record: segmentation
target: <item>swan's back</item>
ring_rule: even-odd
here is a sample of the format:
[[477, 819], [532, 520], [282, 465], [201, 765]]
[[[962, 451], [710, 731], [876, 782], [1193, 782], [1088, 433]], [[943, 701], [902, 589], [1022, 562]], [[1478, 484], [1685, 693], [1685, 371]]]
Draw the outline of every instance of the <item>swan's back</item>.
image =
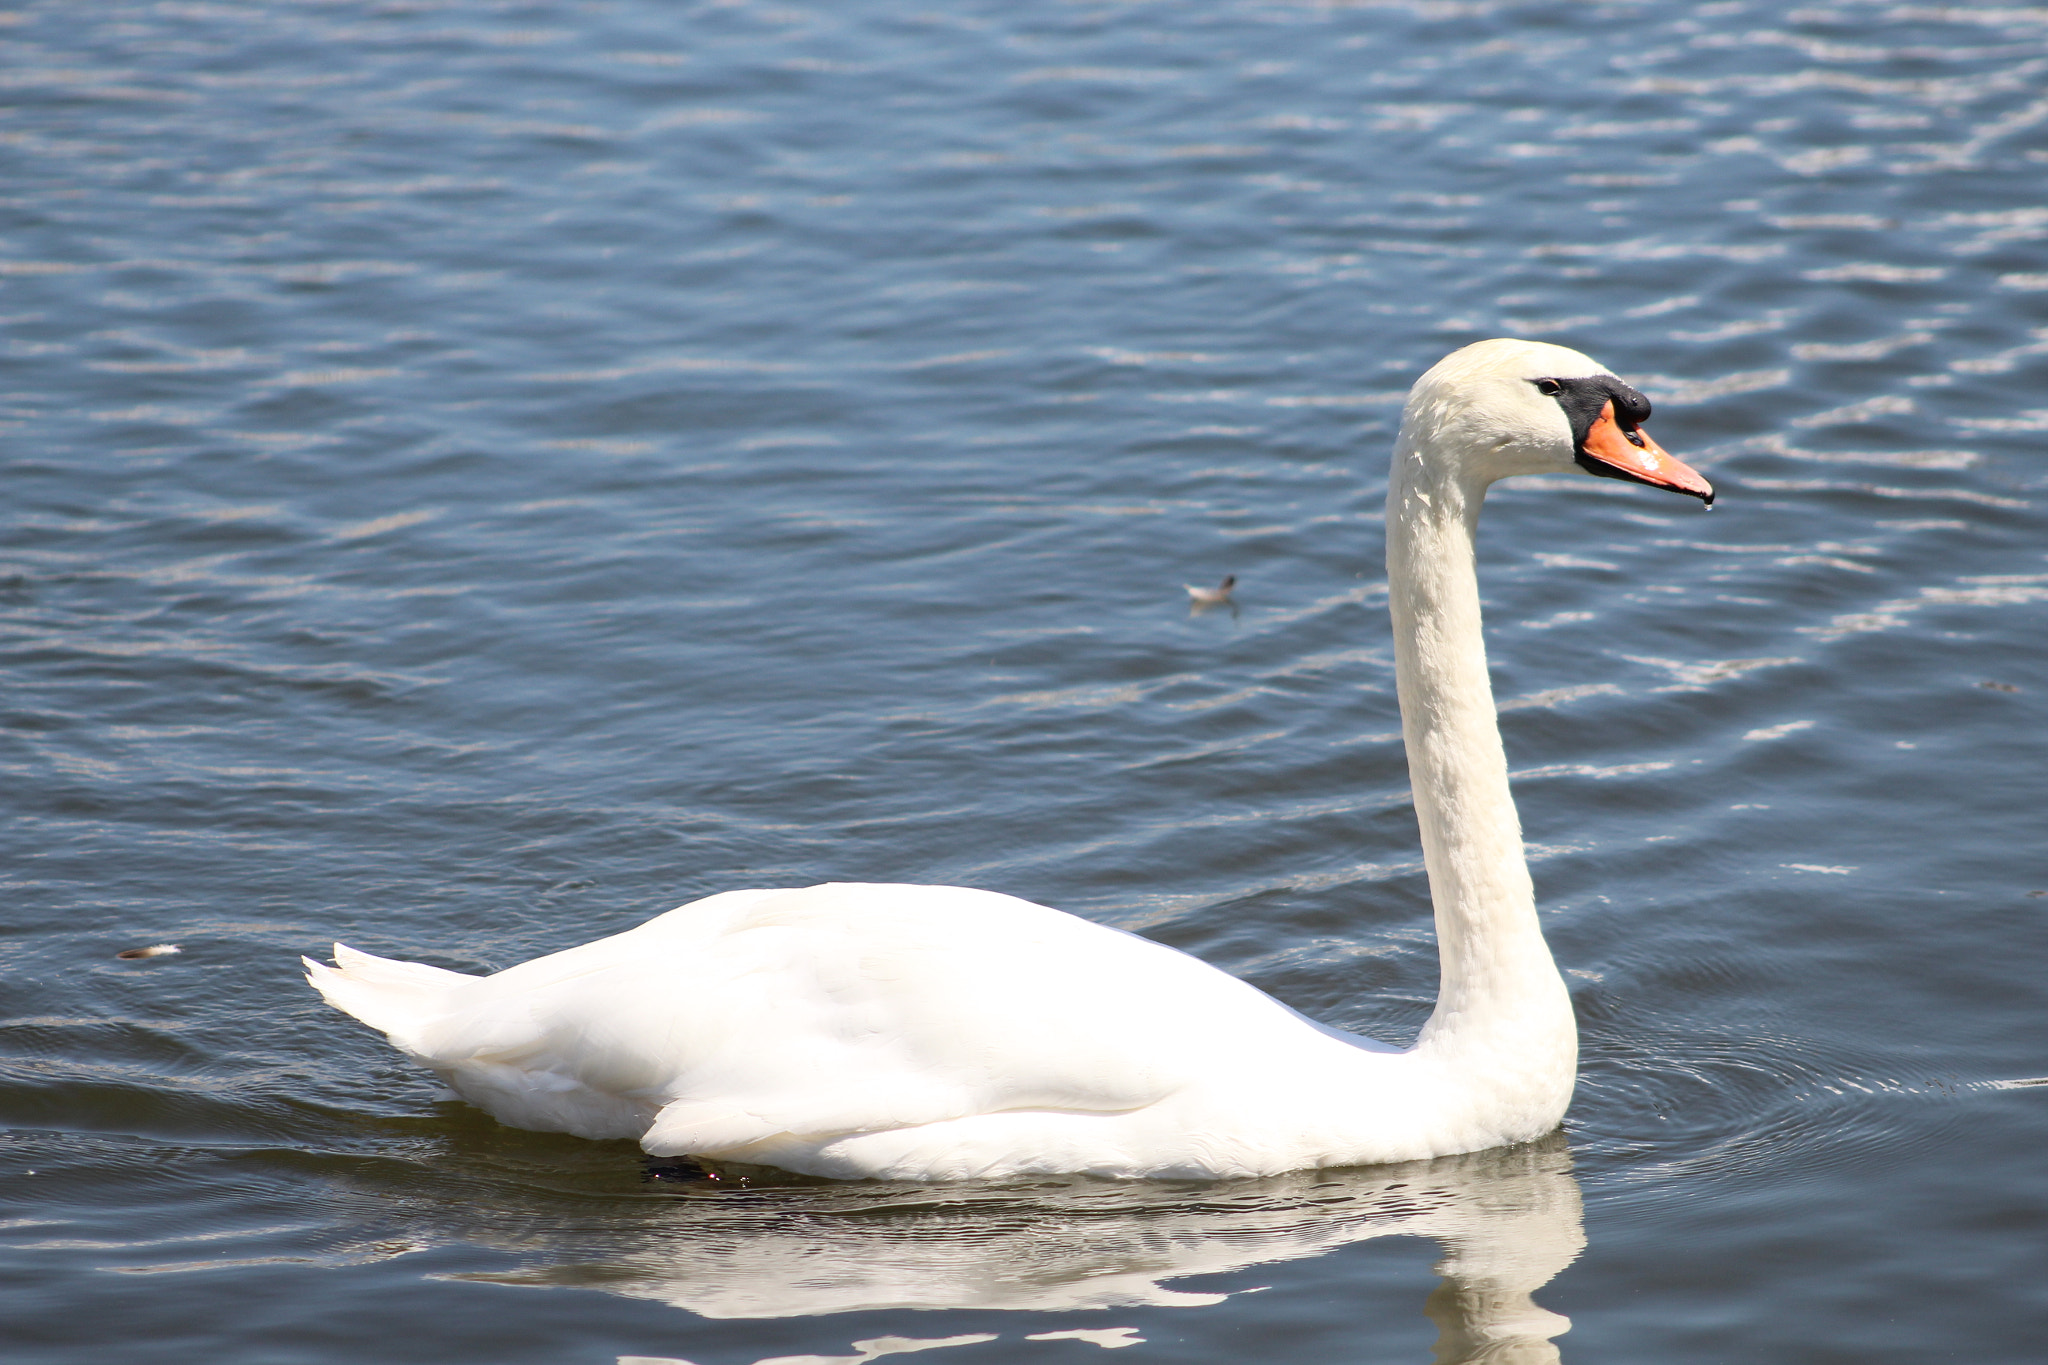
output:
[[1237, 1079], [1260, 1088], [1312, 1056], [1353, 1053], [1342, 1035], [1316, 1029], [1257, 989], [1166, 946], [999, 893], [950, 887], [834, 884], [803, 889], [731, 891], [692, 903], [617, 935], [479, 978], [371, 957], [337, 945], [337, 968], [308, 963], [309, 978], [330, 1002], [379, 1029], [472, 1101], [510, 1124], [597, 1137], [637, 1137], [656, 1154], [731, 1155], [767, 1141], [821, 1146], [836, 1136], [883, 1133], [995, 1114], [1127, 1115]]

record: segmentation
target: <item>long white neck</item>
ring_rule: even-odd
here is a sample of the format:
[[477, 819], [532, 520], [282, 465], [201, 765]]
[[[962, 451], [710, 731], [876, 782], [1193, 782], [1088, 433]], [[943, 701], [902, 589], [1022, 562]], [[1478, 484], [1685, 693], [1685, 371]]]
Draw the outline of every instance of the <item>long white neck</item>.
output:
[[1485, 658], [1473, 537], [1486, 486], [1449, 460], [1431, 458], [1422, 437], [1404, 430], [1393, 460], [1388, 501], [1387, 548], [1398, 692], [1412, 786], [1433, 902], [1441, 965], [1439, 1000], [1416, 1046], [1468, 1076], [1478, 1102], [1494, 1099], [1512, 1111], [1554, 1112], [1531, 1137], [1555, 1124], [1568, 1101], [1576, 1065], [1576, 1035], [1569, 997], [1540, 931]]

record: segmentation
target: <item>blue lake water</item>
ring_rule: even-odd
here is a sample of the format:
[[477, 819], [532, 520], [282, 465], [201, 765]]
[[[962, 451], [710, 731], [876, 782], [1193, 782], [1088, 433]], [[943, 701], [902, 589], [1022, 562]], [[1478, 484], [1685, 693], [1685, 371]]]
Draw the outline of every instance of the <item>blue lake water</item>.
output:
[[[917, 1352], [939, 1365], [1121, 1361], [2015, 1362], [2039, 1359], [2048, 1302], [2048, 891], [2042, 795], [2048, 760], [2048, 8], [1863, 3], [942, 3], [27, 0], [0, 14], [0, 802], [0, 1333], [18, 1362], [853, 1362]], [[1490, 652], [1546, 927], [1578, 998], [1584, 1073], [1564, 1134], [1531, 1150], [1240, 1184], [648, 1185], [634, 1146], [512, 1131], [463, 1106], [304, 986], [294, 960], [334, 941], [478, 972], [591, 939], [713, 890], [851, 879], [969, 883], [1030, 897], [1188, 949], [1326, 1021], [1404, 1041], [1427, 1013], [1436, 967], [1392, 689], [1379, 504], [1400, 394], [1446, 350], [1494, 334], [1584, 348], [1651, 395], [1656, 436], [1717, 483], [1718, 509], [1588, 478], [1502, 486], [1482, 528]], [[1230, 574], [1239, 608], [1191, 614], [1182, 587]]]

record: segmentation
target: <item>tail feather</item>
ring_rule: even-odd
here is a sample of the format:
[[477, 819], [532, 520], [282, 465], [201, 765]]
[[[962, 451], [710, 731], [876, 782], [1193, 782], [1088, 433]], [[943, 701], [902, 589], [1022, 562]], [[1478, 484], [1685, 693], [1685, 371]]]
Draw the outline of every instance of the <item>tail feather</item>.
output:
[[332, 1005], [387, 1036], [393, 1044], [409, 1052], [419, 1052], [413, 1041], [421, 1026], [447, 1012], [451, 990], [473, 982], [476, 978], [419, 963], [383, 959], [336, 942], [333, 948], [336, 966], [331, 967], [308, 958], [302, 958], [308, 982]]

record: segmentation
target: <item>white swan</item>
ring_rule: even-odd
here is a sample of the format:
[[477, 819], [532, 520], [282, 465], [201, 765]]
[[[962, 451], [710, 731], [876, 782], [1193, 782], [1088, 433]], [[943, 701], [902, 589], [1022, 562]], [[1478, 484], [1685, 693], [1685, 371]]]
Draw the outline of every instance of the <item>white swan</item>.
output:
[[1708, 483], [1636, 430], [1650, 405], [1585, 355], [1548, 344], [1496, 339], [1456, 351], [1418, 380], [1405, 407], [1388, 489], [1387, 548], [1399, 702], [1440, 947], [1440, 999], [1414, 1046], [1404, 1051], [1312, 1022], [1244, 982], [1163, 945], [995, 892], [938, 886], [848, 885], [724, 892], [681, 907], [629, 931], [478, 978], [335, 947], [336, 967], [306, 961], [310, 984], [506, 1124], [597, 1138], [637, 1138], [648, 1153], [770, 1165], [813, 1175], [931, 1180], [1074, 1172], [1130, 1177], [1234, 1177], [1453, 1154], [1536, 1138], [1560, 1123], [1575, 1083], [1576, 1031], [1567, 992], [1540, 933], [1484, 657], [1472, 536], [1486, 487], [1503, 476], [1584, 470], [1713, 499]]

